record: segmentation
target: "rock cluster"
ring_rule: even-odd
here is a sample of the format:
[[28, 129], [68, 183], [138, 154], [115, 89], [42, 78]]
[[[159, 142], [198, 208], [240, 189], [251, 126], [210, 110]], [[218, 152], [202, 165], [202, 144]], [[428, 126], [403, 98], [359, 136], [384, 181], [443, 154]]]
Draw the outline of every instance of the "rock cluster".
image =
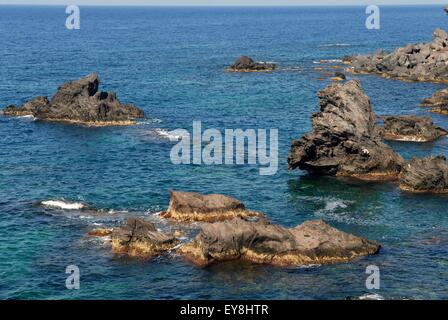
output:
[[390, 53], [379, 51], [372, 55], [360, 55], [344, 58], [343, 62], [352, 66], [347, 70], [357, 73], [371, 73], [390, 78], [413, 81], [448, 82], [448, 36], [447, 32], [441, 29], [436, 29], [433, 33], [433, 39], [431, 43], [410, 44], [404, 47], [399, 48]]
[[262, 221], [257, 222], [234, 219], [234, 220], [203, 225], [201, 231], [195, 239], [180, 248], [178, 252], [192, 262], [199, 265], [208, 265], [216, 262], [240, 259], [256, 263], [284, 266], [300, 266], [316, 264], [325, 264], [346, 262], [359, 257], [377, 253], [381, 246], [375, 242], [340, 231], [320, 220], [316, 221], [308, 221], [294, 228], [289, 229]]
[[438, 156], [434, 157], [428, 157], [421, 159], [413, 158], [408, 164], [404, 166], [400, 174], [400, 187], [402, 190], [420, 193], [425, 193], [429, 192], [434, 193], [448, 193], [448, 163], [444, 156]]
[[383, 118], [384, 120], [384, 125], [382, 128], [382, 134], [384, 139], [388, 140], [405, 141], [424, 142], [433, 141], [443, 136], [448, 135], [448, 131], [434, 125], [430, 117], [404, 116], [388, 116]]
[[252, 58], [246, 56], [242, 56], [236, 60], [235, 63], [226, 69], [227, 72], [261, 72], [272, 71], [276, 69], [276, 64], [272, 63], [258, 62], [254, 61]]
[[376, 118], [372, 110], [370, 101], [364, 92], [359, 81], [353, 80], [343, 83], [334, 83], [317, 93], [320, 100], [320, 111], [312, 116], [312, 131], [306, 134], [299, 140], [293, 140], [288, 158], [289, 169], [299, 168], [312, 174], [345, 176], [368, 180], [396, 180], [404, 162], [402, 158], [388, 146], [382, 142], [380, 132], [375, 123]]
[[252, 211], [246, 209], [243, 203], [238, 200], [228, 196], [217, 194], [204, 195], [192, 192], [188, 192], [170, 191], [170, 202], [169, 207], [166, 212], [162, 213], [162, 217], [180, 222], [191, 222], [195, 221], [206, 222], [211, 222], [227, 220], [239, 217], [241, 218], [260, 217], [260, 213]]
[[281, 226], [272, 224], [258, 212], [256, 216], [260, 219], [252, 219], [250, 215], [242, 214], [246, 209], [242, 203], [235, 199], [219, 194], [206, 196], [195, 193], [172, 191], [170, 206], [172, 210], [170, 218], [179, 221], [195, 221], [202, 222], [199, 234], [187, 243], [179, 246], [180, 242], [176, 237], [186, 236], [183, 231], [178, 230], [172, 234], [164, 233], [158, 230], [155, 225], [141, 218], [131, 217], [121, 226], [117, 228], [98, 228], [88, 231], [88, 237], [110, 237], [112, 252], [136, 258], [149, 259], [174, 250], [179, 254], [195, 264], [204, 266], [216, 262], [240, 259], [255, 263], [260, 263], [278, 266], [298, 266], [316, 264], [326, 264], [347, 262], [355, 258], [377, 253], [381, 246], [375, 242], [340, 231], [320, 220], [316, 221], [308, 221], [294, 228], [289, 229]]
[[430, 107], [432, 112], [448, 115], [448, 87], [447, 89], [443, 89], [435, 92], [431, 97], [424, 99], [421, 102], [421, 106], [428, 107]]
[[70, 81], [60, 86], [50, 102], [47, 97], [38, 97], [30, 101], [19, 107], [12, 105], [9, 106], [3, 111], [4, 115], [9, 115], [13, 116], [22, 115], [33, 115], [37, 120], [55, 121], [95, 126], [118, 125], [126, 125], [133, 124], [136, 118], [142, 118], [144, 115], [143, 111], [131, 104], [124, 105], [119, 101], [114, 93], [102, 92], [98, 91], [100, 82], [99, 77], [95, 74], [91, 74], [76, 81]]
[[150, 258], [161, 254], [174, 248], [179, 242], [173, 235], [163, 233], [157, 230], [154, 224], [137, 218], [129, 218], [124, 225], [113, 230], [111, 234], [112, 246], [112, 250], [114, 253], [125, 254], [134, 257], [139, 257]]

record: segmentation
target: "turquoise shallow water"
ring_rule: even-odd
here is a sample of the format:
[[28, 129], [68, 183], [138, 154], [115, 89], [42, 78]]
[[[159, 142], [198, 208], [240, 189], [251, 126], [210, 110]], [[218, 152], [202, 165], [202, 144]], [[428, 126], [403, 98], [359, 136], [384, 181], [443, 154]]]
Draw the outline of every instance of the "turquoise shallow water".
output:
[[[313, 178], [300, 171], [288, 172], [286, 160], [291, 140], [310, 130], [310, 115], [317, 110], [316, 91], [329, 83], [312, 70], [319, 59], [336, 59], [346, 54], [371, 52], [379, 48], [390, 49], [411, 42], [430, 41], [432, 29], [446, 26], [448, 19], [439, 7], [381, 7], [381, 31], [370, 31], [364, 28], [365, 7], [317, 8], [130, 8], [81, 7], [81, 31], [65, 30], [65, 8], [0, 6], [0, 105], [19, 103], [38, 95], [51, 95], [62, 82], [80, 77], [94, 71], [99, 72], [105, 90], [117, 91], [120, 100], [134, 103], [146, 111], [147, 118], [141, 125], [121, 128], [89, 128], [35, 122], [27, 118], [0, 118], [0, 299], [96, 299], [100, 298], [125, 299], [340, 299], [370, 293], [365, 287], [365, 268], [371, 264], [379, 265], [381, 273], [381, 289], [375, 292], [387, 298], [448, 299], [448, 221], [446, 196], [405, 194], [389, 183], [369, 183], [333, 178]], [[265, 212], [273, 222], [292, 227], [306, 220], [320, 218], [343, 230], [379, 241], [384, 246], [380, 254], [345, 264], [307, 268], [276, 268], [230, 262], [204, 269], [197, 268], [170, 254], [149, 262], [115, 258], [102, 243], [84, 236], [93, 224], [114, 225], [129, 215], [143, 215], [163, 229], [170, 227], [153, 215], [168, 206], [169, 189], [222, 193], [237, 197], [252, 209]], [[204, 128], [279, 128], [279, 170], [275, 176], [260, 176], [256, 166], [177, 166], [170, 163], [169, 154], [172, 144], [157, 132], [179, 128], [191, 129], [193, 120], [201, 120]], [[377, 114], [429, 114], [417, 102], [443, 86], [425, 83], [406, 83], [369, 76], [359, 76]], [[222, 69], [241, 54], [279, 63], [280, 71], [270, 74], [225, 74]], [[390, 144], [406, 158], [436, 154], [448, 155], [448, 138], [427, 144], [396, 143]], [[60, 198], [83, 202], [102, 210], [103, 214], [50, 210], [37, 205], [40, 201]], [[65, 267], [71, 264], [79, 265], [81, 272], [81, 289], [73, 292], [65, 288]], [[447, 117], [431, 114], [437, 124], [448, 128]]]

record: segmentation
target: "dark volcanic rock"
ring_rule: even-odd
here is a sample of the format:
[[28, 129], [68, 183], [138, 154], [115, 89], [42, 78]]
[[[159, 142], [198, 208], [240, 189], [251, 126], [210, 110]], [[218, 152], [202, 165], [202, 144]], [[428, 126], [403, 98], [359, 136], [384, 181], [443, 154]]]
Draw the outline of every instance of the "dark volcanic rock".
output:
[[404, 160], [388, 146], [381, 141], [381, 136], [375, 124], [375, 117], [369, 99], [364, 93], [360, 83], [356, 79], [343, 83], [334, 83], [317, 93], [320, 100], [320, 112], [313, 115], [312, 120], [313, 130], [298, 140], [293, 140], [288, 158], [289, 169], [301, 168], [313, 174], [345, 176], [354, 177], [367, 180], [396, 180]]
[[372, 55], [360, 55], [349, 58], [344, 58], [343, 61], [347, 64], [351, 65], [350, 71], [357, 73], [372, 73], [381, 75], [385, 77], [414, 81], [448, 82], [448, 35], [443, 29], [436, 29], [433, 33], [433, 39], [431, 43], [411, 44], [397, 49], [391, 53], [387, 53], [380, 51]]
[[226, 69], [226, 71], [231, 72], [253, 72], [272, 71], [276, 68], [276, 64], [271, 63], [257, 62], [252, 59], [249, 57], [245, 56], [241, 56], [241, 57], [237, 59], [233, 65]]
[[331, 79], [334, 80], [339, 81], [346, 80], [346, 77], [344, 73], [340, 72], [336, 71], [338, 72], [335, 72], [334, 77]]
[[400, 188], [405, 191], [418, 192], [448, 193], [448, 164], [444, 156], [438, 156], [436, 157], [429, 157], [422, 159], [413, 158], [408, 164], [404, 166], [400, 175]]
[[421, 106], [427, 107], [431, 107], [431, 111], [437, 113], [448, 115], [448, 89], [444, 89], [437, 91], [429, 98], [423, 99], [421, 103]]
[[23, 106], [18, 107], [14, 105], [7, 106], [3, 111], [3, 114], [7, 116], [20, 116], [33, 115], [36, 111], [36, 110], [40, 108], [44, 108], [49, 107], [50, 103], [47, 98], [48, 97], [40, 96], [34, 99], [29, 101], [22, 105]]
[[112, 247], [113, 252], [118, 253], [126, 254], [130, 256], [141, 257], [152, 257], [165, 252], [173, 248], [178, 244], [178, 240], [174, 236], [163, 233], [157, 230], [153, 224], [138, 218], [128, 218], [126, 224], [121, 227], [114, 230], [111, 235]]
[[31, 114], [39, 120], [56, 121], [84, 124], [95, 126], [114, 125], [124, 125], [133, 124], [136, 118], [142, 118], [144, 115], [143, 111], [131, 104], [124, 105], [119, 101], [114, 93], [102, 92], [98, 91], [100, 81], [96, 74], [92, 74], [75, 81], [70, 81], [60, 86], [50, 103], [46, 97], [39, 97], [31, 101], [19, 108], [7, 107], [3, 113], [7, 115], [15, 115], [19, 112], [24, 113]]
[[200, 234], [189, 243], [179, 248], [178, 252], [194, 263], [200, 265], [208, 265], [215, 262], [240, 259], [252, 262], [282, 266], [298, 266], [316, 264], [325, 264], [346, 262], [358, 257], [377, 253], [381, 247], [375, 242], [340, 231], [320, 220], [316, 221], [308, 221], [294, 228], [289, 229], [261, 221], [257, 222], [234, 219], [234, 220], [203, 225]]
[[433, 141], [443, 136], [448, 135], [448, 131], [434, 125], [430, 117], [404, 116], [390, 116], [388, 117], [384, 117], [384, 125], [382, 129], [383, 138], [387, 140], [407, 141], [424, 142]]
[[163, 217], [178, 221], [195, 221], [210, 222], [221, 221], [231, 219], [238, 217], [244, 218], [261, 216], [260, 213], [248, 210], [245, 208], [244, 204], [236, 199], [223, 195], [218, 194], [204, 195], [198, 193], [170, 191], [170, 204], [168, 210], [162, 214]]
[[101, 92], [98, 91], [99, 85], [99, 77], [95, 74], [91, 74], [77, 81], [71, 81], [66, 83], [61, 86], [51, 100], [51, 105], [44, 108], [37, 109], [33, 116], [41, 120], [62, 121], [95, 125], [102, 125], [131, 124], [135, 118], [140, 118], [144, 116], [143, 112], [132, 104], [124, 105], [117, 99], [115, 93]]

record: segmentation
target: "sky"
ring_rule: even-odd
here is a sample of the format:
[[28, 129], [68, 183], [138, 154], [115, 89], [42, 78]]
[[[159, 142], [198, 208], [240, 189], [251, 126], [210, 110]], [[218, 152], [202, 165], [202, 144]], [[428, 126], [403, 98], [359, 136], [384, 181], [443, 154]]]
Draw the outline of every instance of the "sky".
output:
[[211, 5], [249, 5], [251, 6], [258, 5], [262, 6], [267, 5], [279, 6], [288, 5], [338, 5], [342, 4], [347, 5], [366, 5], [373, 4], [378, 5], [391, 4], [435, 4], [448, 5], [448, 0], [363, 0], [284, 0], [33, 0], [0, 0], [0, 4], [35, 4], [58, 5], [68, 5], [72, 4], [81, 5], [204, 5], [202, 6]]

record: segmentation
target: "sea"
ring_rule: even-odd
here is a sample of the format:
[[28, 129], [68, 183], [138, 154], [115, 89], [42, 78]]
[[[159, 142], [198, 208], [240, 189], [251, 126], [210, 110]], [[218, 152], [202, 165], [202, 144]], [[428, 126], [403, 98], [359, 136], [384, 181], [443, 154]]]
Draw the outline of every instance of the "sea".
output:
[[[36, 121], [31, 117], [0, 117], [0, 299], [319, 299], [330, 300], [377, 296], [387, 299], [448, 299], [448, 195], [408, 194], [389, 182], [368, 182], [332, 177], [313, 177], [303, 171], [288, 171], [287, 158], [291, 142], [311, 130], [311, 115], [319, 110], [317, 91], [331, 83], [330, 76], [321, 74], [316, 68], [325, 67], [321, 60], [337, 61], [346, 55], [370, 53], [379, 49], [390, 50], [411, 43], [430, 42], [434, 28], [447, 28], [448, 18], [441, 6], [380, 6], [380, 29], [367, 29], [366, 6], [314, 7], [124, 7], [80, 6], [80, 30], [66, 28], [67, 13], [64, 6], [0, 6], [0, 107], [22, 103], [36, 96], [45, 95], [51, 97], [62, 83], [96, 72], [101, 77], [101, 90], [116, 92], [122, 102], [134, 104], [145, 111], [146, 117], [133, 126], [96, 128]], [[239, 199], [250, 209], [264, 212], [273, 223], [293, 227], [308, 220], [321, 219], [341, 230], [378, 241], [382, 246], [379, 254], [340, 264], [282, 268], [236, 261], [204, 267], [194, 266], [172, 252], [151, 260], [131, 259], [113, 255], [107, 240], [86, 236], [93, 227], [115, 227], [131, 216], [139, 216], [154, 222], [160, 230], [171, 231], [182, 228], [186, 235], [180, 239], [186, 243], [198, 233], [199, 224], [179, 225], [162, 220], [159, 215], [169, 205], [169, 190], [225, 194]], [[193, 121], [201, 121], [202, 129], [278, 129], [278, 171], [272, 175], [260, 175], [259, 165], [239, 164], [228, 165], [173, 164], [169, 156], [174, 144], [169, 138], [173, 129], [192, 130]], [[419, 101], [446, 86], [432, 83], [410, 83], [368, 75], [346, 76], [359, 79], [377, 115], [429, 115], [437, 125], [448, 128], [448, 116], [434, 114], [419, 106]], [[431, 143], [388, 143], [406, 159], [431, 155], [448, 155], [448, 141], [447, 136]], [[276, 72], [236, 74], [223, 72], [240, 55], [278, 64]], [[68, 266], [77, 266], [80, 272], [80, 290], [69, 290], [66, 285]], [[367, 286], [369, 265], [378, 267], [380, 280], [378, 289]], [[53, 200], [59, 207], [41, 204]]]

